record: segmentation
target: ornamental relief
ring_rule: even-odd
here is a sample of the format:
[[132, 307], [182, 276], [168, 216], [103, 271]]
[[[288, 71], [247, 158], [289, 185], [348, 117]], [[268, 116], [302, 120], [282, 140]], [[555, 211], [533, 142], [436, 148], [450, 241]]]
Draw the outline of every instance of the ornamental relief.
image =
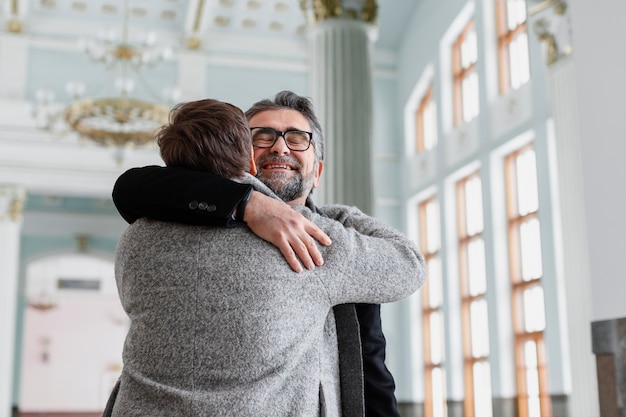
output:
[[25, 204], [26, 193], [24, 189], [10, 186], [0, 186], [0, 221], [12, 221], [16, 222], [22, 220], [24, 202]]
[[372, 24], [376, 23], [378, 7], [376, 0], [362, 0], [351, 3], [357, 3], [358, 9], [353, 5], [346, 7], [344, 6], [345, 0], [300, 0], [301, 7], [304, 12], [312, 11], [311, 19], [313, 22], [322, 21], [331, 18], [341, 18], [341, 17], [359, 20]]

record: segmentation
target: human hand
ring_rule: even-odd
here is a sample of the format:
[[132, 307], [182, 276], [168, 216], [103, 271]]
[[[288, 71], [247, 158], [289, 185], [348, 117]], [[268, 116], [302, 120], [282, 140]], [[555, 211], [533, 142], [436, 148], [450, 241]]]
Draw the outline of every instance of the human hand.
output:
[[325, 246], [329, 246], [331, 242], [330, 237], [309, 220], [285, 203], [267, 196], [254, 190], [245, 211], [243, 219], [251, 230], [258, 236], [278, 247], [292, 269], [300, 273], [303, 269], [302, 265], [310, 270], [323, 264], [323, 258], [317, 246], [316, 241]]

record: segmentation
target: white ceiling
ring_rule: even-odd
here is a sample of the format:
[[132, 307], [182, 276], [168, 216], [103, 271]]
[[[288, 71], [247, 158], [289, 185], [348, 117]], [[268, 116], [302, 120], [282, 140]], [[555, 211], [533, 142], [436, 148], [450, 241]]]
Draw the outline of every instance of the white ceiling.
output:
[[[94, 36], [106, 29], [121, 29], [127, 9], [130, 29], [144, 33], [149, 30], [154, 31], [162, 38], [178, 39], [180, 47], [184, 47], [186, 39], [194, 33], [205, 41], [213, 35], [292, 38], [304, 36], [306, 17], [300, 6], [301, 0], [75, 0], [2, 0], [5, 20], [13, 5], [17, 4], [17, 13], [22, 17], [25, 31], [35, 36], [56, 37], [79, 37]], [[394, 50], [398, 47], [407, 22], [420, 0], [379, 0], [378, 18], [379, 34], [377, 48]]]
[[[18, 65], [3, 65], [5, 79], [1, 81], [0, 108], [2, 112], [0, 127], [0, 183], [21, 184], [31, 193], [103, 197], [109, 196], [113, 182], [121, 171], [129, 167], [161, 162], [154, 149], [140, 149], [120, 155], [118, 150], [79, 142], [72, 138], [59, 137], [32, 130], [33, 120], [21, 102], [32, 102], [39, 88], [51, 89], [57, 92], [57, 101], [62, 101], [67, 80], [82, 79], [89, 85], [100, 85], [106, 71], [98, 65], [79, 65], [77, 44], [80, 39], [92, 39], [107, 30], [115, 30], [120, 37], [125, 17], [126, 0], [0, 0], [0, 23], [5, 33], [12, 16], [19, 15], [23, 30], [13, 38], [9, 33], [1, 38], [14, 46], [28, 43], [30, 47], [19, 49], [17, 53], [0, 49], [0, 56]], [[152, 30], [156, 33], [158, 45], [165, 44], [180, 50], [188, 48], [187, 40], [194, 34], [201, 40], [200, 53], [213, 57], [220, 54], [240, 57], [256, 53], [255, 62], [267, 62], [269, 68], [281, 68], [289, 65], [302, 66], [302, 48], [293, 48], [294, 43], [305, 45], [304, 26], [307, 19], [300, 6], [301, 0], [128, 0], [129, 41]], [[404, 31], [420, 0], [379, 0], [377, 51], [396, 51], [401, 44]], [[164, 86], [177, 80], [174, 64], [166, 63], [152, 70], [157, 85]], [[273, 51], [263, 50], [263, 55], [258, 54], [257, 44], [276, 45]], [[13, 91], [19, 91], [22, 85], [22, 96], [16, 96]], [[21, 67], [19, 62], [29, 62], [28, 67]], [[240, 49], [242, 43], [249, 46]], [[29, 54], [26, 60], [22, 54]]]

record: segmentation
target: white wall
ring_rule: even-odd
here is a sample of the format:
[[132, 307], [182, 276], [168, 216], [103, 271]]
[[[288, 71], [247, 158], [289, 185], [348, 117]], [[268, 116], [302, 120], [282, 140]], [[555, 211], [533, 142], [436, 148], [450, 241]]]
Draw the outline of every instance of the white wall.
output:
[[624, 121], [626, 90], [624, 40], [626, 35], [623, 24], [623, 17], [626, 13], [626, 3], [622, 0], [571, 0], [570, 4], [573, 30], [573, 56], [575, 61], [582, 145], [582, 158], [590, 269], [592, 285], [592, 317], [594, 321], [626, 317], [626, 304], [623, 297], [626, 292], [626, 281], [621, 279], [623, 275], [626, 228], [626, 165], [624, 161], [626, 154], [626, 125]]
[[[26, 282], [24, 293], [30, 302], [44, 300], [57, 306], [48, 310], [41, 310], [29, 307], [25, 310], [22, 340], [19, 408], [21, 412], [49, 412], [53, 411], [98, 412], [104, 409], [108, 397], [122, 367], [122, 348], [129, 323], [118, 297], [114, 278], [113, 261], [82, 254], [58, 254], [33, 261], [26, 267]], [[99, 283], [99, 290], [71, 289], [59, 289], [57, 285], [59, 279], [71, 279]]]

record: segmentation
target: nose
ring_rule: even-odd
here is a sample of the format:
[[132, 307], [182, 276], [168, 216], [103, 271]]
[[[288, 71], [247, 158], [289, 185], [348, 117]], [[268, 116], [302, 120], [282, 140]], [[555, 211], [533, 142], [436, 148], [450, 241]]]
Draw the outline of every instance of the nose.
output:
[[279, 135], [270, 150], [271, 152], [275, 154], [282, 155], [289, 154], [291, 150], [287, 147], [285, 137], [281, 135]]

